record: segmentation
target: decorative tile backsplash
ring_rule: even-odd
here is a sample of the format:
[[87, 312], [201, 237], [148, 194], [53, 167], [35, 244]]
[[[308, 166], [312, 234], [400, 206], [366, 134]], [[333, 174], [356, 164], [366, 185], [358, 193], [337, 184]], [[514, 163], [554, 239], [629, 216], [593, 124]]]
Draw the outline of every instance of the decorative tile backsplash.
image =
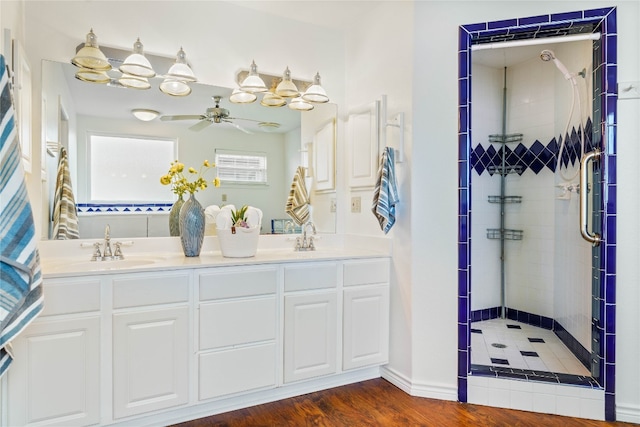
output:
[[166, 213], [170, 212], [173, 203], [151, 203], [145, 204], [135, 203], [125, 204], [127, 203], [115, 204], [113, 203], [107, 204], [78, 203], [77, 206], [78, 213], [98, 213], [102, 214], [107, 213]]
[[[505, 151], [505, 165], [507, 169], [517, 170], [520, 175], [529, 170], [536, 174], [546, 168], [553, 172], [556, 171], [558, 152], [562, 139], [558, 141], [554, 138], [545, 145], [537, 140], [527, 148], [522, 142], [512, 149], [506, 144], [479, 144], [473, 148], [470, 156], [471, 168], [481, 176], [485, 171], [492, 176], [502, 164], [503, 149]], [[582, 131], [573, 127], [570, 134], [565, 135], [566, 142], [561, 158], [562, 165], [566, 168], [568, 164], [575, 165], [582, 155]], [[584, 132], [586, 152], [592, 151], [595, 147], [592, 142], [592, 122], [590, 117], [585, 124]]]

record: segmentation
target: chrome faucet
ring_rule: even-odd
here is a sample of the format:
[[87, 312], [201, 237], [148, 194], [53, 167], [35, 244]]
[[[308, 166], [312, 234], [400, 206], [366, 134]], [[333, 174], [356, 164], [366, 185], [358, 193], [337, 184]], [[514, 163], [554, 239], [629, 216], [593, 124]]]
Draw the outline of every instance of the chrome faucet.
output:
[[103, 255], [103, 260], [109, 260], [113, 258], [113, 255], [110, 242], [111, 238], [110, 237], [110, 227], [108, 223], [105, 228], [104, 246]]
[[[295, 251], [311, 251], [315, 250], [314, 240], [313, 235], [317, 234], [316, 233], [316, 229], [314, 223], [310, 221], [303, 225], [302, 229], [303, 233], [301, 241], [299, 236], [296, 240]], [[312, 235], [307, 238], [307, 228], [311, 226]]]

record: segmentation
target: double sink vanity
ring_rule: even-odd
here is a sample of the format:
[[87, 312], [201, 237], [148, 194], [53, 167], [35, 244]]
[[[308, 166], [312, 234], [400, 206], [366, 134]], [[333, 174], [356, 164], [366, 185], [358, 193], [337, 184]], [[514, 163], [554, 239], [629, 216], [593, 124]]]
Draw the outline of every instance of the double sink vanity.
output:
[[390, 239], [358, 236], [321, 235], [315, 251], [294, 251], [295, 240], [286, 235], [261, 235], [257, 255], [249, 258], [226, 258], [221, 255], [215, 237], [206, 236], [200, 257], [184, 257], [178, 238], [143, 238], [122, 242], [123, 260], [91, 261], [93, 241], [44, 241], [40, 247], [44, 280], [45, 310], [13, 343], [14, 360], [3, 388], [3, 421], [8, 425], [166, 425], [380, 376], [380, 366], [388, 362], [389, 324]]

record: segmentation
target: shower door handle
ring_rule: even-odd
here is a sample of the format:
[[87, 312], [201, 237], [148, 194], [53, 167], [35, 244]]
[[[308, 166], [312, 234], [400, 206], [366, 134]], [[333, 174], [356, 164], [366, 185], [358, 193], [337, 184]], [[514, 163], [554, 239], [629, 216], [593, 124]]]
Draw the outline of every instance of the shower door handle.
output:
[[599, 149], [595, 149], [595, 150], [584, 155], [581, 160], [580, 165], [580, 185], [579, 189], [580, 209], [580, 229], [582, 237], [589, 242], [593, 244], [593, 246], [598, 246], [601, 241], [600, 235], [596, 233], [590, 233], [588, 229], [588, 179], [587, 181], [588, 171], [587, 167], [589, 163], [597, 158], [599, 159], [602, 153]]

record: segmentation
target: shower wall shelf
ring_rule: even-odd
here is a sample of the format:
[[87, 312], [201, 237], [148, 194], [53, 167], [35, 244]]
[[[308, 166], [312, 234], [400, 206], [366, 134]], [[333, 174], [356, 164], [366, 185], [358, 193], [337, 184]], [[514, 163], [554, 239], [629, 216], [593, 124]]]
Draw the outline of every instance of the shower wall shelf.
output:
[[500, 165], [490, 165], [486, 168], [490, 174], [508, 175], [509, 174], [521, 174], [523, 170], [522, 165], [504, 165], [506, 166]]
[[523, 230], [507, 229], [487, 229], [487, 238], [494, 240], [522, 240], [523, 236]]
[[488, 198], [488, 202], [491, 203], [521, 203], [522, 201], [522, 197], [520, 196], [495, 196], [489, 195]]
[[523, 134], [519, 133], [513, 134], [495, 134], [489, 135], [489, 142], [502, 143], [510, 143], [521, 142], [523, 139]]

